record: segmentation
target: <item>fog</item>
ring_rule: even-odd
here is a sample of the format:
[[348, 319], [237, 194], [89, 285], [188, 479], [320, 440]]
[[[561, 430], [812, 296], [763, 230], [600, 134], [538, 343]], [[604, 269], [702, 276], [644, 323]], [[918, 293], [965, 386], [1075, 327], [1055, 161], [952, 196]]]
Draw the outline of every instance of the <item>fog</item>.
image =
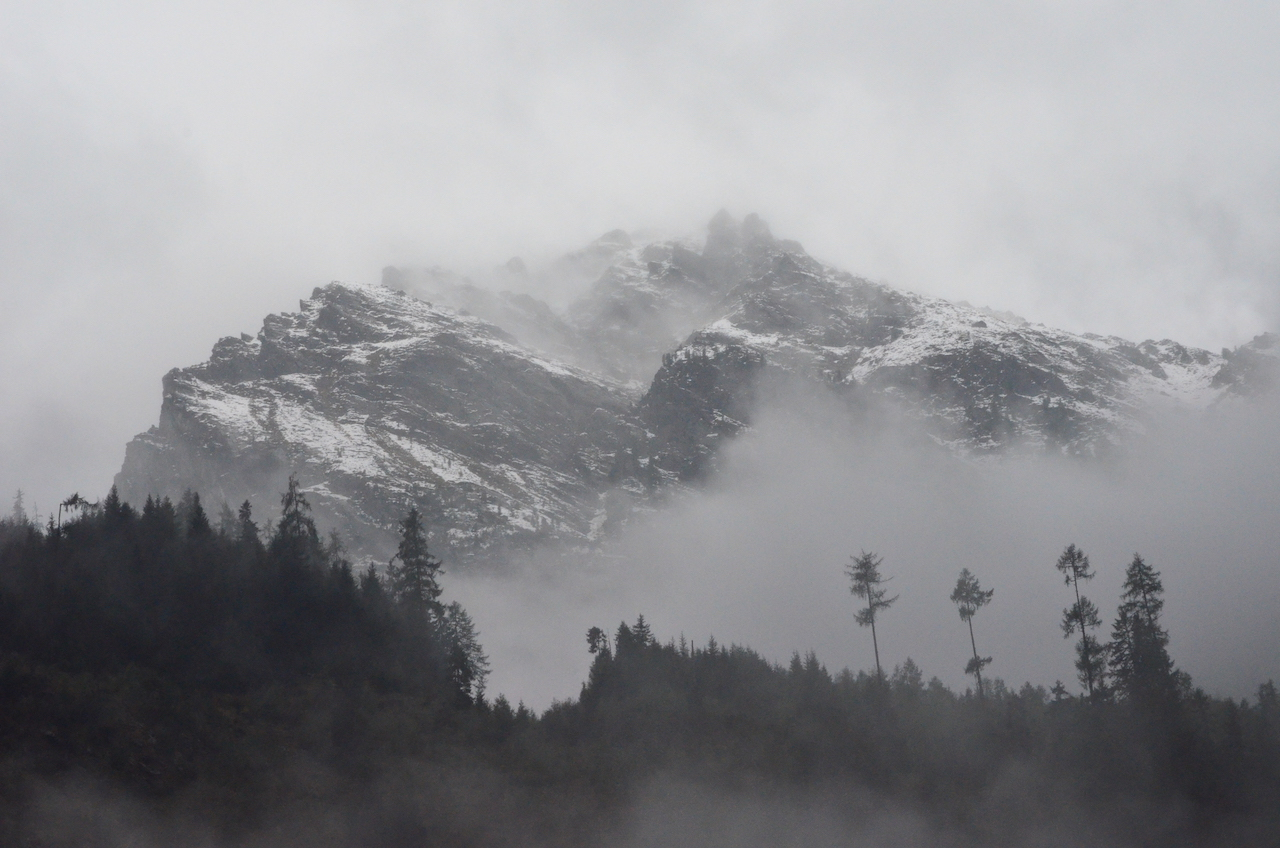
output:
[[1005, 309], [1070, 329], [1179, 340], [1218, 349], [1277, 326], [1279, 58], [1275, 4], [1036, 3], [648, 3], [624, 7], [585, 3], [230, 3], [217, 5], [6, 1], [0, 17], [0, 492], [23, 487], [43, 511], [72, 491], [102, 492], [119, 466], [127, 439], [156, 421], [163, 372], [203, 360], [217, 337], [248, 331], [330, 279], [374, 281], [386, 264], [421, 263], [485, 269], [517, 253], [532, 261], [576, 247], [615, 227], [695, 234], [717, 208], [757, 212], [823, 260], [896, 285]]
[[958, 691], [971, 683], [962, 672], [971, 653], [967, 631], [948, 598], [961, 568], [969, 567], [996, 596], [974, 619], [978, 650], [995, 658], [987, 672], [1016, 688], [1026, 681], [1049, 688], [1059, 679], [1078, 692], [1071, 645], [1058, 629], [1063, 610], [1073, 599], [1053, 564], [1067, 543], [1077, 543], [1089, 556], [1098, 576], [1083, 591], [1101, 607], [1107, 639], [1127, 565], [1136, 551], [1163, 573], [1171, 656], [1198, 684], [1213, 693], [1250, 697], [1261, 682], [1280, 677], [1280, 532], [1274, 506], [1280, 502], [1280, 420], [1277, 403], [1221, 405], [1208, 413], [1152, 420], [1149, 435], [1113, 463], [1045, 458], [968, 462], [943, 451], [888, 409], [859, 417], [822, 395], [786, 396], [765, 407], [755, 428], [727, 447], [723, 471], [706, 493], [694, 493], [635, 523], [587, 568], [535, 561], [517, 578], [448, 577], [446, 586], [473, 613], [494, 667], [489, 689], [538, 707], [576, 694], [589, 666], [584, 633], [591, 625], [611, 629], [644, 613], [658, 637], [745, 644], [784, 664], [794, 651], [815, 650], [828, 669], [874, 670], [871, 633], [854, 623], [855, 602], [842, 569], [863, 549], [881, 554], [891, 593], [901, 596], [876, 625], [885, 671], [908, 657]]

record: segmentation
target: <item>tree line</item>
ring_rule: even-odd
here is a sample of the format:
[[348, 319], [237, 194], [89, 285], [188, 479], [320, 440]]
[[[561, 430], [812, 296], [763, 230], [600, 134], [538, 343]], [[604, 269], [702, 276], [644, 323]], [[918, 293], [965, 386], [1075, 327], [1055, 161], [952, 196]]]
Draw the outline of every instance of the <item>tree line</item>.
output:
[[9, 517], [0, 521], [0, 647], [70, 671], [101, 671], [139, 665], [188, 684], [239, 692], [268, 683], [318, 676], [470, 704], [482, 696], [488, 665], [469, 615], [458, 603], [441, 603], [441, 562], [429, 552], [420, 514], [412, 507], [402, 522], [398, 551], [382, 574], [371, 565], [357, 574], [336, 531], [322, 541], [299, 481], [290, 477], [277, 520], [261, 529], [247, 500], [234, 512], [224, 505], [216, 522], [211, 521], [197, 492], [187, 491], [179, 501], [149, 496], [140, 510], [121, 500], [115, 488], [98, 504], [75, 495], [67, 499], [43, 529], [26, 516], [19, 496]]
[[[1127, 567], [1120, 601], [1109, 641], [1101, 641], [1095, 632], [1103, 625], [1098, 606], [1081, 592], [1081, 585], [1096, 575], [1086, 554], [1073, 543], [1069, 544], [1054, 564], [1075, 598], [1063, 611], [1061, 627], [1065, 638], [1080, 637], [1074, 645], [1076, 674], [1088, 700], [1124, 699], [1154, 711], [1166, 710], [1191, 690], [1190, 676], [1176, 668], [1167, 650], [1169, 637], [1160, 620], [1164, 604], [1162, 575], [1136, 552]], [[857, 625], [871, 628], [877, 678], [884, 679], [875, 627], [877, 618], [898, 599], [897, 595], [887, 598], [886, 579], [879, 570], [884, 560], [875, 553], [863, 551], [845, 566], [852, 594], [866, 604], [854, 613]], [[974, 615], [993, 600], [994, 589], [983, 589], [978, 578], [967, 568], [962, 568], [950, 597], [969, 632], [972, 655], [965, 667], [965, 673], [974, 676], [978, 698], [984, 698], [983, 670], [994, 658], [979, 655], [973, 628]], [[1061, 681], [1056, 682], [1053, 691], [1062, 697], [1067, 692]]]
[[[611, 633], [595, 626], [586, 633], [592, 665], [579, 699], [554, 706], [542, 719], [540, 728], [605, 774], [663, 771], [713, 775], [732, 786], [763, 779], [770, 787], [799, 786], [816, 795], [832, 790], [851, 798], [863, 786], [919, 810], [965, 837], [959, 844], [1067, 844], [1168, 845], [1272, 844], [1280, 819], [1280, 698], [1272, 682], [1261, 684], [1254, 699], [1215, 698], [1185, 683], [1156, 701], [1134, 696], [1080, 697], [1028, 683], [1014, 690], [998, 678], [984, 680], [981, 692], [955, 693], [908, 659], [886, 672], [829, 672], [812, 651], [779, 666], [744, 646], [656, 639], [642, 615]], [[962, 616], [991, 597], [972, 579], [960, 579], [957, 594]]]

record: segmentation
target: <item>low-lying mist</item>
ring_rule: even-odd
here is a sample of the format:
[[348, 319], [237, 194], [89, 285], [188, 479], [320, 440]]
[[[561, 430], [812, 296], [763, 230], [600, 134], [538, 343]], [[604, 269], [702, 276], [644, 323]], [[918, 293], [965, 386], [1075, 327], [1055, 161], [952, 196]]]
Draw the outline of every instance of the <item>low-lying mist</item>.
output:
[[1127, 561], [1138, 551], [1163, 574], [1171, 656], [1199, 685], [1214, 693], [1248, 697], [1262, 681], [1280, 676], [1280, 530], [1274, 509], [1280, 498], [1277, 402], [1231, 402], [1202, 413], [1168, 413], [1112, 460], [1045, 457], [974, 461], [959, 459], [933, 444], [912, 424], [887, 412], [854, 418], [836, 401], [816, 396], [777, 402], [761, 410], [752, 429], [725, 448], [719, 474], [704, 489], [679, 495], [663, 510], [639, 518], [585, 566], [546, 556], [529, 560], [510, 577], [451, 574], [446, 588], [472, 612], [494, 667], [489, 690], [538, 708], [577, 694], [589, 666], [584, 634], [591, 625], [611, 629], [643, 612], [662, 641], [681, 634], [693, 641], [747, 644], [779, 662], [811, 648], [828, 668], [874, 669], [871, 633], [857, 626], [844, 566], [859, 550], [877, 551], [898, 601], [878, 622], [880, 653], [886, 670], [909, 657], [953, 688], [964, 689], [969, 637], [949, 598], [960, 568], [969, 567], [996, 596], [974, 619], [978, 650], [995, 658], [988, 672], [1012, 685], [1064, 683], [1077, 692], [1072, 650], [1059, 628], [1062, 611], [1072, 599], [1052, 565], [1065, 546], [1074, 541], [1090, 556], [1098, 577], [1084, 591], [1101, 607], [1107, 638]]

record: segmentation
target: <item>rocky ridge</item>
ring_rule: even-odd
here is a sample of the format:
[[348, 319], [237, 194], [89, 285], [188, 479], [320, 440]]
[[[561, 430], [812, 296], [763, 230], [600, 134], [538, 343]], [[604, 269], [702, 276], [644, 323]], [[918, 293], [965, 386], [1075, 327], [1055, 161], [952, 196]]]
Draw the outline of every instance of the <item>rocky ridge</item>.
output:
[[396, 521], [412, 503], [421, 508], [434, 529], [433, 543], [455, 560], [477, 552], [546, 538], [591, 539], [604, 522], [601, 495], [608, 487], [635, 488], [641, 484], [613, 473], [614, 456], [639, 435], [629, 417], [630, 399], [617, 384], [532, 353], [492, 324], [431, 305], [383, 287], [335, 284], [316, 289], [295, 314], [269, 316], [256, 337], [223, 338], [207, 363], [166, 374], [160, 423], [130, 442], [117, 483], [123, 496], [136, 502], [153, 492], [173, 496], [190, 487], [210, 501], [237, 504], [246, 499], [274, 514], [274, 502], [290, 474], [297, 474], [323, 525], [340, 527], [356, 553], [384, 552], [390, 543]]
[[[410, 502], [424, 509], [446, 556], [463, 560], [545, 540], [587, 544], [668, 483], [698, 479], [712, 468], [720, 445], [750, 424], [763, 392], [780, 383], [809, 386], [859, 404], [885, 398], [919, 420], [936, 441], [963, 455], [990, 455], [1014, 449], [1101, 456], [1142, 430], [1151, 411], [1163, 405], [1199, 408], [1274, 384], [1280, 347], [1274, 335], [1216, 354], [1167, 340], [1138, 342], [1035, 326], [1013, 316], [901, 291], [825, 266], [795, 242], [776, 238], [756, 215], [739, 222], [722, 212], [711, 221], [704, 244], [682, 239], [638, 244], [618, 230], [559, 262], [559, 272], [594, 280], [563, 314], [524, 293], [492, 292], [441, 269], [387, 269], [382, 286], [332, 284], [316, 290], [295, 314], [269, 316], [257, 336], [222, 339], [208, 362], [167, 374], [160, 423], [131, 442], [117, 482], [126, 498], [197, 488], [209, 499], [269, 505], [290, 473], [298, 473], [322, 520], [340, 527], [358, 553], [385, 553], [396, 521]], [[514, 282], [529, 272], [514, 259], [502, 271]]]
[[1031, 324], [1013, 316], [898, 290], [838, 271], [813, 260], [795, 243], [773, 239], [761, 222], [748, 220], [741, 229], [754, 248], [739, 252], [738, 279], [715, 307], [717, 315], [665, 358], [641, 407], [675, 421], [684, 385], [717, 385], [735, 399], [717, 402], [716, 409], [733, 411], [725, 419], [703, 414], [701, 433], [687, 427], [675, 446], [681, 453], [663, 460], [665, 466], [694, 472], [724, 438], [739, 430], [753, 404], [750, 396], [759, 379], [744, 379], [744, 372], [784, 374], [853, 399], [888, 397], [919, 420], [937, 441], [969, 456], [1017, 449], [1085, 455], [1105, 454], [1142, 430], [1149, 415], [1161, 406], [1205, 407], [1228, 395], [1258, 391], [1270, 381], [1280, 350], [1273, 335], [1261, 336], [1237, 350], [1216, 354], [1168, 340], [1134, 343], [1121, 338], [1068, 332]]

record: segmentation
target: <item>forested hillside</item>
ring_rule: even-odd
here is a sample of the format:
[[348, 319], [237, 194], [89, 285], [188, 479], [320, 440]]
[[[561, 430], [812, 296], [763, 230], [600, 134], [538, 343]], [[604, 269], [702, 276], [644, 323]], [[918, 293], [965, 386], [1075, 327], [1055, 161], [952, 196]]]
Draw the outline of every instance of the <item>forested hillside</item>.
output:
[[[975, 643], [975, 689], [957, 694], [907, 660], [889, 672], [829, 672], [813, 653], [779, 666], [746, 647], [657, 639], [644, 619], [586, 634], [594, 661], [580, 693], [538, 715], [483, 691], [487, 662], [465, 609], [448, 601], [447, 573], [429, 550], [417, 512], [404, 517], [397, 556], [381, 570], [353, 571], [336, 536], [323, 543], [295, 483], [282, 496], [282, 513], [261, 527], [248, 508], [210, 519], [194, 492], [177, 503], [152, 499], [138, 511], [112, 493], [96, 505], [75, 497], [43, 528], [18, 511], [0, 525], [0, 843], [16, 845], [581, 845], [714, 844], [1179, 845], [1276, 844], [1280, 818], [1280, 697], [1268, 682], [1247, 702], [1211, 697], [1174, 667], [1159, 621], [1159, 573], [1135, 557], [1110, 641], [1102, 642], [1083, 596], [1063, 614], [1074, 626], [1085, 696], [987, 678]], [[988, 598], [973, 575], [962, 574], [953, 599], [967, 622]], [[873, 554], [850, 566], [871, 588], [865, 604], [892, 602], [876, 589]], [[1057, 564], [1069, 579], [1087, 574], [1087, 557], [1070, 547]], [[735, 811], [756, 810], [751, 828]]]

